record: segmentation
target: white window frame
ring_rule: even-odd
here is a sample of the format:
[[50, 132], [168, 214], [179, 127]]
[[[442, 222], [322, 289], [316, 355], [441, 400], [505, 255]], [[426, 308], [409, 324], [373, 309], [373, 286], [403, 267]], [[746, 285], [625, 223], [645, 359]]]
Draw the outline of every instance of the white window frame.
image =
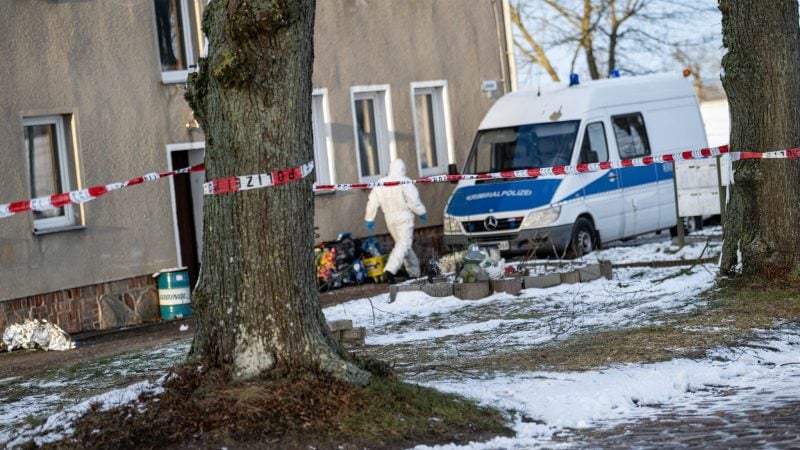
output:
[[[49, 125], [55, 125], [57, 146], [57, 156], [59, 160], [59, 173], [61, 180], [60, 193], [70, 192], [70, 168], [73, 164], [70, 163], [65, 130], [64, 117], [61, 115], [48, 115], [44, 116], [27, 117], [23, 118], [23, 134], [26, 127], [32, 126]], [[36, 219], [31, 215], [33, 222], [34, 233], [38, 234], [55, 231], [59, 231], [73, 228], [79, 224], [75, 213], [75, 208], [71, 203], [63, 206], [63, 214], [59, 216], [55, 217]], [[24, 148], [29, 168], [32, 163], [28, 152], [28, 148]], [[32, 184], [34, 180], [28, 180]], [[48, 195], [57, 194], [53, 192]]]
[[[421, 176], [429, 176], [447, 173], [448, 165], [455, 160], [452, 138], [451, 116], [449, 106], [448, 85], [446, 80], [434, 80], [436, 81], [414, 82], [410, 83], [411, 106], [415, 136], [417, 167]], [[434, 130], [436, 137], [438, 166], [422, 169], [420, 133], [416, 107], [416, 93], [426, 93], [432, 95], [434, 114]]]
[[[167, 84], [186, 83], [190, 72], [191, 66], [196, 63], [194, 52], [195, 43], [193, 39], [192, 30], [194, 21], [191, 18], [189, 11], [189, 0], [179, 0], [181, 9], [182, 31], [184, 42], [185, 58], [187, 67], [183, 70], [173, 70], [161, 72], [162, 83]], [[156, 44], [156, 49], [160, 66], [161, 57], [158, 39], [158, 33], [157, 29], [155, 34]], [[155, 18], [155, 9], [152, 16]]]
[[[367, 183], [376, 181], [383, 176], [387, 175], [390, 161], [397, 156], [394, 127], [392, 116], [391, 90], [388, 84], [382, 85], [353, 86], [350, 90], [351, 96], [351, 105], [354, 137], [354, 146], [357, 162], [358, 178], [360, 183]], [[374, 103], [374, 107], [377, 136], [379, 167], [379, 174], [372, 176], [362, 176], [362, 163], [359, 150], [358, 127], [355, 100], [372, 99]]]
[[[335, 184], [335, 164], [333, 148], [332, 130], [330, 116], [328, 98], [328, 90], [324, 88], [312, 90], [312, 118], [313, 138], [316, 184]], [[315, 121], [318, 116], [322, 119], [321, 125]], [[324, 137], [323, 141], [318, 141], [320, 133]], [[332, 193], [335, 191], [326, 191], [326, 193]]]

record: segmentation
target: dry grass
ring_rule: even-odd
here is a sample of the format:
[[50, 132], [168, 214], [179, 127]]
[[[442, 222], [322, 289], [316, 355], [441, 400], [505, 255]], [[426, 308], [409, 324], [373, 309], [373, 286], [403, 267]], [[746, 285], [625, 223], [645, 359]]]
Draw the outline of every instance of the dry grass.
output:
[[734, 345], [749, 338], [753, 329], [765, 329], [783, 321], [800, 321], [800, 285], [794, 284], [777, 285], [770, 283], [754, 281], [727, 281], [716, 291], [707, 294], [708, 307], [691, 315], [675, 317], [665, 320], [665, 325], [616, 330], [607, 330], [577, 335], [557, 343], [512, 354], [503, 354], [470, 361], [460, 369], [471, 370], [490, 367], [492, 371], [524, 371], [539, 370], [578, 371], [627, 363], [648, 363], [668, 360], [676, 357], [701, 358], [713, 347]]

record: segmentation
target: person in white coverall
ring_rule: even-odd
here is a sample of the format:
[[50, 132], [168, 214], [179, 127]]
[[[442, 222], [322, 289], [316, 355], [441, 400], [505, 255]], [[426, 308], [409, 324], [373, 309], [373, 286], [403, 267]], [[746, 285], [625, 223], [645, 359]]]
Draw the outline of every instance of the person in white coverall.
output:
[[[399, 268], [404, 264], [409, 276], [415, 278], [420, 276], [419, 260], [412, 249], [414, 226], [414, 214], [419, 215], [422, 223], [427, 221], [426, 209], [420, 200], [418, 190], [414, 184], [403, 184], [398, 186], [380, 187], [374, 188], [369, 195], [365, 216], [367, 230], [374, 231], [374, 222], [379, 206], [383, 211], [389, 232], [394, 241], [394, 247], [384, 268], [384, 281], [392, 283]], [[400, 159], [395, 159], [391, 162], [388, 176], [381, 178], [379, 182], [398, 181], [411, 181], [406, 175], [406, 168], [404, 162]]]

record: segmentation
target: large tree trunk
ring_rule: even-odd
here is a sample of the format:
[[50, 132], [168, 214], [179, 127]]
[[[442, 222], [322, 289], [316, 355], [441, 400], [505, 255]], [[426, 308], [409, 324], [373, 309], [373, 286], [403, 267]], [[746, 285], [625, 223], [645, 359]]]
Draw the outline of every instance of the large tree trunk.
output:
[[[191, 357], [211, 367], [220, 367], [235, 379], [249, 379], [270, 370], [320, 371], [357, 384], [367, 384], [370, 375], [347, 361], [347, 356], [328, 331], [319, 303], [314, 275], [313, 196], [310, 178], [280, 186], [205, 197], [203, 259], [199, 284], [192, 297], [197, 324]], [[203, 28], [209, 40], [209, 56], [199, 62], [199, 71], [191, 76], [186, 96], [206, 134], [206, 180], [261, 173], [297, 166], [313, 159], [311, 125], [314, 0], [214, 0], [204, 13]]]
[[[800, 29], [798, 25], [798, 0], [773, 0], [767, 1], [719, 0], [719, 7], [723, 15], [723, 44], [729, 51], [723, 58], [723, 84], [729, 100], [731, 119], [731, 151], [765, 151], [797, 147], [800, 143]], [[783, 278], [792, 273], [800, 273], [800, 165], [796, 160], [776, 159], [739, 161], [734, 163], [735, 183], [731, 185], [724, 223], [724, 244], [720, 270], [724, 274], [743, 273], [747, 275]]]

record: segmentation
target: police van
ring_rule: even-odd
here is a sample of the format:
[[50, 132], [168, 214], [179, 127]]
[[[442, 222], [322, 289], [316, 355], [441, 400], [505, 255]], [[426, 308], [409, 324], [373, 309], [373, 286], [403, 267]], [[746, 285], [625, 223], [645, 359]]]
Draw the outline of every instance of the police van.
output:
[[[482, 121], [462, 172], [470, 174], [593, 163], [651, 156], [707, 147], [706, 134], [691, 82], [685, 76], [661, 75], [614, 78], [570, 85], [548, 93], [521, 91], [508, 94], [497, 101]], [[571, 175], [541, 176], [534, 179], [502, 180], [461, 180], [451, 196], [444, 213], [444, 244], [455, 246], [473, 243], [512, 251], [541, 250], [578, 256], [592, 251], [604, 243], [677, 226], [672, 164], [654, 164]]]

